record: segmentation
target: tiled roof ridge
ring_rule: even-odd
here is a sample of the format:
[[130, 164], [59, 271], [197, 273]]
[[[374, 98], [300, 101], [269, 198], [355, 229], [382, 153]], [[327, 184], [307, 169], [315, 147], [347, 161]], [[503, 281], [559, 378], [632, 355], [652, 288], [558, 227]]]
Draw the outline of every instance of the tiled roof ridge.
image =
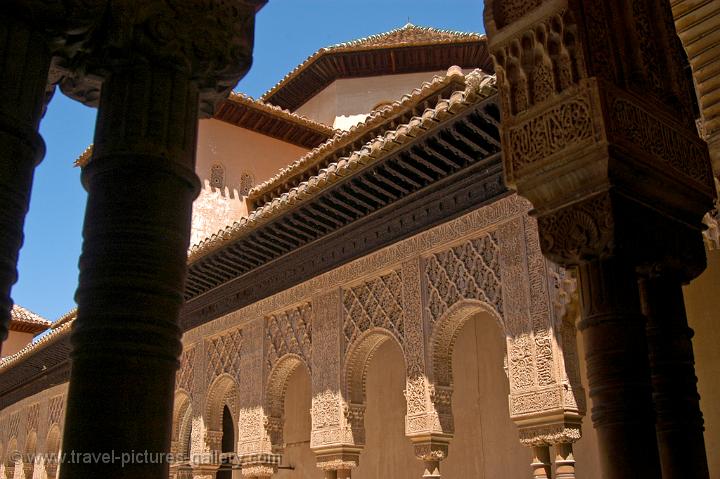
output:
[[405, 32], [414, 32], [417, 34], [429, 34], [435, 36], [426, 40], [433, 43], [464, 41], [476, 41], [485, 37], [485, 35], [473, 32], [464, 32], [447, 29], [441, 29], [430, 27], [419, 26], [408, 22], [404, 26], [385, 32], [371, 35], [355, 40], [339, 43], [325, 48], [324, 50], [333, 51], [348, 49], [353, 49], [357, 47], [366, 46], [376, 47], [379, 46], [390, 46], [401, 45], [405, 43], [414, 44], [418, 44], [419, 37], [412, 41], [405, 39], [398, 41], [392, 41], [393, 36]]
[[49, 333], [34, 341], [29, 344], [16, 353], [9, 356], [5, 357], [0, 360], [0, 373], [8, 369], [18, 362], [31, 354], [36, 352], [52, 344], [70, 332], [72, 321], [70, 321], [55, 329], [51, 329]]
[[44, 326], [50, 327], [52, 323], [48, 320], [20, 305], [14, 304], [11, 311], [11, 320], [34, 324]]
[[348, 145], [357, 140], [370, 129], [378, 126], [394, 115], [416, 104], [419, 100], [444, 87], [454, 80], [464, 79], [464, 75], [459, 67], [453, 67], [449, 68], [445, 75], [437, 75], [432, 78], [391, 104], [373, 111], [361, 122], [344, 131], [338, 131], [333, 137], [304, 155], [286, 167], [279, 170], [274, 176], [250, 189], [247, 199], [252, 202], [275, 189], [294, 176], [320, 163], [335, 151]]
[[[231, 92], [228, 98], [223, 101], [238, 103], [261, 111], [294, 123], [301, 126], [325, 135], [331, 136], [335, 134], [336, 130], [329, 126], [306, 117], [289, 111], [278, 106], [256, 99], [244, 93]], [[90, 144], [85, 150], [74, 162], [74, 166], [79, 167], [85, 167], [91, 158], [93, 150], [93, 144]]]
[[[386, 32], [375, 34], [358, 39], [333, 45], [319, 49], [288, 73], [260, 97], [261, 101], [266, 101], [292, 79], [323, 55], [336, 52], [371, 49], [390, 48], [402, 46], [465, 42], [482, 40], [486, 36], [482, 34], [438, 29], [431, 27], [423, 27], [408, 23], [403, 26]], [[433, 38], [426, 38], [422, 41], [396, 41], [382, 42], [400, 33], [412, 31], [436, 36]]]
[[345, 177], [380, 160], [387, 153], [395, 150], [416, 137], [461, 112], [468, 106], [479, 102], [495, 93], [495, 77], [477, 69], [465, 76], [466, 89], [455, 91], [449, 98], [439, 101], [435, 108], [425, 110], [421, 116], [415, 116], [407, 123], [390, 130], [370, 141], [358, 150], [323, 169], [315, 176], [253, 211], [247, 217], [235, 222], [190, 248], [187, 262], [193, 262], [215, 251], [227, 243], [279, 216], [290, 208], [307, 201], [321, 191], [333, 185]]
[[52, 324], [52, 329], [56, 329], [66, 323], [76, 318], [77, 314], [77, 307], [72, 308], [72, 309], [61, 316], [54, 322]]
[[316, 131], [329, 135], [333, 135], [336, 130], [329, 126], [311, 119], [305, 116], [290, 111], [277, 106], [252, 97], [246, 94], [238, 92], [231, 92], [229, 96], [225, 101], [237, 102], [266, 112], [275, 116], [279, 116]]

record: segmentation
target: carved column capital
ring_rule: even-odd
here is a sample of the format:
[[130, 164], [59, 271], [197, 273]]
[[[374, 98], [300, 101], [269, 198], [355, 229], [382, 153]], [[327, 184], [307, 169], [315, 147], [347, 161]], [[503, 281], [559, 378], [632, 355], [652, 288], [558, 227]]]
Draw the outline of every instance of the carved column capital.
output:
[[243, 477], [260, 478], [270, 477], [277, 472], [281, 460], [281, 456], [276, 454], [258, 454], [256, 455], [246, 455], [239, 458], [240, 465]]
[[[251, 66], [255, 13], [267, 0], [218, 0], [161, 2], [109, 1], [91, 2], [102, 6], [102, 14], [95, 17], [92, 24], [92, 40], [79, 51], [71, 48], [64, 48], [65, 61], [60, 64], [68, 73], [61, 83], [61, 88], [67, 95], [93, 106], [97, 103], [99, 88], [104, 79], [117, 70], [144, 63], [177, 70], [188, 76], [199, 89], [201, 114], [211, 115], [217, 102], [224, 98]], [[71, 4], [83, 3], [84, 0], [77, 0]]]
[[329, 449], [322, 451], [316, 450], [317, 467], [324, 471], [338, 471], [342, 470], [347, 471], [354, 469], [359, 465], [359, 460], [360, 450], [354, 450], [350, 448], [341, 447], [333, 450]]

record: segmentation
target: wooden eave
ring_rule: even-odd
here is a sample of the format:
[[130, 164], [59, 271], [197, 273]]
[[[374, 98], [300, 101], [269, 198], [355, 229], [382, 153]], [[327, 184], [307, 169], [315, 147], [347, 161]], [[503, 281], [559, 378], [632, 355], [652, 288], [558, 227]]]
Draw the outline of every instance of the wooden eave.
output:
[[328, 126], [319, 124], [305, 118], [298, 117], [288, 112], [272, 111], [278, 107], [262, 107], [250, 101], [240, 101], [233, 99], [239, 95], [234, 94], [220, 104], [213, 118], [243, 128], [305, 148], [312, 149], [326, 141], [334, 134], [334, 130]]
[[26, 333], [30, 333], [36, 335], [45, 331], [51, 326], [51, 323], [40, 323], [31, 321], [19, 320], [14, 318], [10, 320], [9, 329], [11, 331]]
[[261, 100], [291, 111], [296, 110], [334, 81], [340, 79], [447, 70], [451, 66], [456, 65], [464, 69], [479, 68], [488, 73], [494, 72], [494, 67], [484, 37], [477, 40], [438, 44], [434, 43], [351, 50], [326, 50], [320, 53], [311, 61], [292, 76], [264, 95]]

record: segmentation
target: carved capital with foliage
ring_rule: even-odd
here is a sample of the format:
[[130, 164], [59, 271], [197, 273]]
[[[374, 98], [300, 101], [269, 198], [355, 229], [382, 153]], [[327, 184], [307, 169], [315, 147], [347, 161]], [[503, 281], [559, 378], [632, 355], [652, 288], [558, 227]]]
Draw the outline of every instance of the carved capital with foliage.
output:
[[107, 1], [73, 0], [65, 3], [72, 12], [89, 3], [91, 8], [86, 11], [94, 13], [88, 26], [87, 20], [83, 24], [83, 33], [90, 39], [82, 44], [82, 48], [74, 48], [71, 42], [59, 52], [62, 59], [58, 65], [65, 73], [60, 85], [65, 93], [87, 104], [95, 105], [98, 98], [97, 92], [103, 80], [112, 72], [143, 64], [147, 64], [177, 71], [187, 76], [200, 90], [201, 113], [211, 114], [216, 103], [227, 95], [235, 84], [249, 69], [252, 59], [255, 13], [264, 4], [265, 0], [194, 0], [139, 2], [131, 0]]

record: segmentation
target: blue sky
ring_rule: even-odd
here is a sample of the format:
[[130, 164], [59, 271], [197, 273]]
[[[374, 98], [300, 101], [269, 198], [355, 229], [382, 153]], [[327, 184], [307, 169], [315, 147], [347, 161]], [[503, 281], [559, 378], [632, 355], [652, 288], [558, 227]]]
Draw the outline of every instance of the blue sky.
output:
[[[36, 171], [30, 209], [25, 225], [25, 242], [20, 254], [19, 279], [12, 292], [14, 301], [53, 321], [76, 305], [73, 298], [77, 283], [77, 265], [81, 247], [81, 233], [86, 197], [79, 180], [80, 170], [71, 165], [92, 141], [95, 111], [70, 100], [57, 92], [40, 127], [47, 146], [46, 157]], [[482, 0], [272, 0], [258, 13], [253, 67], [236, 89], [257, 98], [297, 65], [320, 48], [401, 27], [409, 21], [417, 25], [471, 32], [483, 32], [482, 15]]]

